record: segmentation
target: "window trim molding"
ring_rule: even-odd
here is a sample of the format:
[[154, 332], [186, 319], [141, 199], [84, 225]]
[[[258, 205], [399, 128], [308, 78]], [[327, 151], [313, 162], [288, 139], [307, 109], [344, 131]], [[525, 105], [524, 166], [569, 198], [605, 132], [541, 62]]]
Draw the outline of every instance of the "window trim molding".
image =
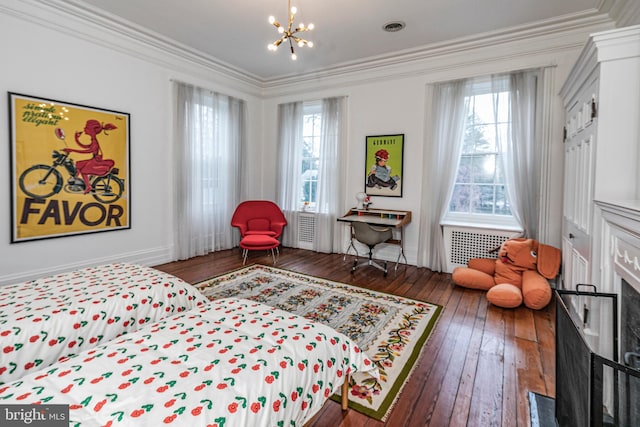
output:
[[[457, 175], [454, 184], [454, 189], [449, 196], [447, 210], [440, 224], [486, 226], [493, 228], [499, 227], [508, 230], [521, 230], [522, 228], [513, 214], [508, 215], [492, 214], [488, 214], [469, 212], [451, 211], [451, 205], [456, 186], [464, 184], [472, 186], [478, 186], [486, 184], [491, 185], [495, 187], [499, 185], [506, 186], [506, 182], [479, 183], [471, 181], [467, 183], [458, 183]], [[467, 86], [468, 93], [464, 96], [468, 100], [477, 97], [496, 93], [490, 76], [475, 77]], [[475, 151], [471, 153], [464, 153], [464, 142], [458, 157], [458, 174], [462, 158], [466, 156], [472, 158], [475, 156], [493, 155], [497, 163], [500, 161], [500, 157], [504, 155], [504, 152], [498, 150], [498, 146], [494, 147], [496, 151], [488, 152], [481, 152]], [[509, 92], [509, 96], [511, 96], [509, 89], [502, 86], [496, 89], [500, 92]], [[509, 80], [508, 74], [500, 77], [507, 84]], [[468, 117], [465, 120], [465, 127], [470, 127], [467, 123]], [[496, 122], [483, 124], [486, 125], [494, 125]], [[498, 167], [496, 162], [494, 166], [494, 171]]]
[[523, 229], [513, 216], [501, 215], [480, 214], [456, 213], [448, 212], [440, 222], [440, 225], [445, 226], [463, 226], [484, 228], [523, 232]]
[[[305, 116], [314, 115], [318, 115], [322, 116], [322, 100], [314, 100], [312, 101], [304, 101], [302, 104], [302, 108], [303, 122]], [[317, 213], [318, 208], [317, 205], [317, 200], [314, 202], [306, 202], [309, 203], [305, 205], [301, 200], [299, 210], [300, 212], [313, 213]], [[304, 143], [304, 131], [299, 146], [296, 148], [301, 149]], [[316, 175], [316, 190], [318, 180]], [[305, 181], [302, 181], [303, 187]], [[319, 162], [321, 160], [318, 158]], [[304, 171], [302, 174], [304, 175]], [[314, 180], [310, 180], [310, 182]]]

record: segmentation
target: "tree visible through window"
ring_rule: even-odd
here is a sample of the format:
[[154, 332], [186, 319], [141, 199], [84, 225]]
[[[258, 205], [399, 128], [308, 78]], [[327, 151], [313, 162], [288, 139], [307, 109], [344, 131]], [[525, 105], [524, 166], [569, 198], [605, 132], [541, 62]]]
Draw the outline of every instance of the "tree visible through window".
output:
[[469, 105], [468, 115], [465, 124], [464, 140], [455, 184], [449, 207], [449, 212], [463, 214], [479, 214], [512, 216], [506, 195], [505, 182], [505, 177], [502, 165], [502, 158], [503, 154], [500, 150], [499, 139], [506, 141], [509, 124], [509, 92], [494, 93], [485, 91], [468, 97]]
[[302, 166], [301, 170], [302, 176], [302, 185], [300, 198], [301, 202], [311, 210], [315, 209], [317, 198], [318, 170], [319, 163], [322, 122], [321, 105], [317, 102], [304, 104], [303, 130], [302, 157]]

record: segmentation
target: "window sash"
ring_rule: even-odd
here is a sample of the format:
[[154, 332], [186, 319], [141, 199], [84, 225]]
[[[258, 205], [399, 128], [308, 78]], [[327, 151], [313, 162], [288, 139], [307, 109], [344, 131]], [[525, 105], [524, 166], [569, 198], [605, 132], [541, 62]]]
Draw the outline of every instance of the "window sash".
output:
[[315, 211], [317, 204], [318, 172], [320, 160], [320, 149], [322, 122], [321, 102], [308, 102], [303, 104], [303, 137], [300, 145], [302, 166], [301, 169], [301, 176], [300, 201], [303, 208], [310, 210]]
[[[454, 218], [471, 222], [478, 221], [487, 222], [487, 216], [496, 216], [490, 222], [516, 223], [511, 212], [506, 195], [506, 179], [502, 166], [502, 154], [499, 150], [499, 138], [507, 139], [510, 125], [508, 107], [510, 94], [501, 88], [495, 93], [491, 92], [495, 87], [488, 81], [481, 80], [473, 84], [467, 97], [469, 108], [465, 124], [464, 139], [458, 165], [458, 170], [449, 203], [448, 213], [446, 219]], [[498, 110], [494, 109], [496, 98]]]

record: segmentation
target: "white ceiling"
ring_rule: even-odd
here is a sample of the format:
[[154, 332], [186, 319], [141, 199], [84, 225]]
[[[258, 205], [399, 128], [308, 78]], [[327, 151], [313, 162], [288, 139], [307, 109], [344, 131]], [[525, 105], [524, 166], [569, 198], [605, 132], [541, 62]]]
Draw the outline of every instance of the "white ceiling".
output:
[[[129, 26], [143, 26], [152, 34], [178, 42], [263, 81], [281, 77], [324, 70], [376, 58], [381, 58], [408, 51], [433, 47], [454, 41], [470, 40], [492, 34], [507, 34], [514, 30], [545, 25], [557, 25], [577, 19], [598, 15], [603, 12], [597, 6], [607, 2], [602, 0], [291, 0], [298, 9], [295, 22], [314, 23], [316, 29], [305, 34], [306, 38], [314, 42], [314, 48], [296, 48], [298, 60], [292, 61], [286, 48], [281, 47], [277, 52], [267, 51], [267, 45], [278, 38], [277, 30], [268, 23], [268, 15], [274, 15], [281, 23], [287, 19], [287, 0], [66, 0], [65, 2]], [[383, 24], [396, 20], [404, 21], [407, 28], [395, 34], [382, 31]]]

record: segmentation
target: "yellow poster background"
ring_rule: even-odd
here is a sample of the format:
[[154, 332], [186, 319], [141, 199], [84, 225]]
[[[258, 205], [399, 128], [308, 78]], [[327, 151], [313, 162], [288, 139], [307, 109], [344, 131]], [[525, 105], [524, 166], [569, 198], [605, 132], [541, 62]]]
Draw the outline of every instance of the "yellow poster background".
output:
[[[129, 114], [10, 93], [11, 116], [12, 162], [13, 242], [126, 228], [130, 228], [129, 207]], [[77, 133], [79, 142], [86, 146], [91, 145], [92, 137], [85, 128], [89, 121], [98, 121], [103, 127], [96, 135], [103, 159], [111, 159], [123, 186], [114, 184], [112, 188], [114, 193], [122, 192], [119, 198], [113, 195], [103, 198], [108, 202], [96, 200], [93, 193], [84, 194], [84, 188], [79, 186], [67, 168], [61, 164], [54, 168], [62, 177], [62, 186], [49, 185], [56, 193], [47, 197], [35, 197], [27, 195], [21, 185], [21, 177], [25, 171], [35, 165], [40, 165], [30, 178], [32, 187], [36, 174], [45, 175], [54, 163], [53, 152], [65, 154], [64, 149], [87, 150], [75, 141]], [[79, 161], [88, 160], [94, 157], [92, 153], [69, 152], [68, 156], [76, 167]], [[54, 171], [49, 174], [49, 182], [57, 182]], [[93, 181], [95, 176], [89, 175]]]

